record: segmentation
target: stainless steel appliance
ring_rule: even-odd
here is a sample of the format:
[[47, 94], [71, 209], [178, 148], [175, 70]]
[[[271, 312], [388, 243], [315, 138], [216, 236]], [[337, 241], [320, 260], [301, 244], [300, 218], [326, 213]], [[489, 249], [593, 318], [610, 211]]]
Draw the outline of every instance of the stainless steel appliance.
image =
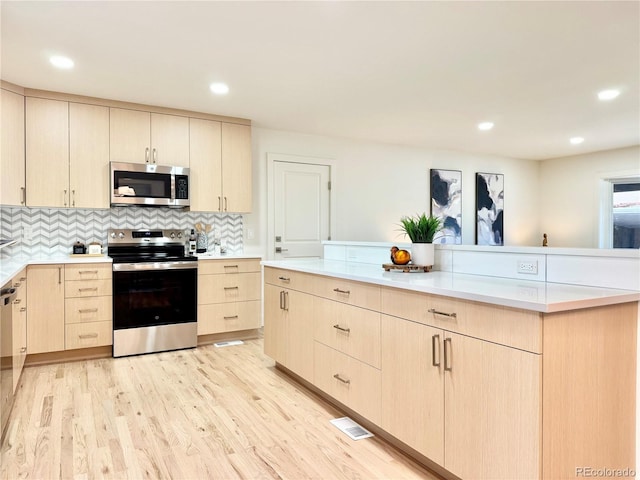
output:
[[184, 249], [185, 234], [177, 230], [150, 230], [108, 229], [108, 254], [113, 260], [113, 357], [194, 347], [197, 343], [197, 257], [185, 256]]
[[3, 437], [13, 403], [13, 345], [12, 306], [13, 302], [17, 294], [15, 288], [12, 288], [11, 283], [8, 283], [0, 289], [0, 438]]
[[178, 208], [189, 207], [190, 201], [189, 168], [165, 166], [150, 164], [143, 164], [111, 162], [111, 206], [135, 205], [150, 206], [166, 206]]

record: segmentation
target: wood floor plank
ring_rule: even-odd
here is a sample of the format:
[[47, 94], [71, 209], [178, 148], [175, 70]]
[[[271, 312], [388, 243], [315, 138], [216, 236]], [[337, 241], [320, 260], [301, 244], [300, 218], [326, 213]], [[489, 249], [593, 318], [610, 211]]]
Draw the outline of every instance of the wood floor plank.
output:
[[0, 474], [2, 479], [199, 479], [346, 479], [439, 479], [378, 437], [353, 442], [330, 424], [328, 420], [345, 415], [274, 367], [273, 361], [262, 353], [262, 340], [258, 338], [237, 346], [220, 348], [209, 345], [194, 349], [131, 357], [98, 359], [25, 368], [6, 435], [1, 446]]

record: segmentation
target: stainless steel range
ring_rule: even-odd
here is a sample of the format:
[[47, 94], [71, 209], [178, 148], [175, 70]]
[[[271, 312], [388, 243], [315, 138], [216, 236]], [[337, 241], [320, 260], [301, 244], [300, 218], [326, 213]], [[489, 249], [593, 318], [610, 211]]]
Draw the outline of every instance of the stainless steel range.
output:
[[197, 257], [185, 256], [184, 245], [185, 236], [181, 230], [150, 230], [108, 229], [108, 254], [113, 260], [113, 357], [195, 347], [197, 343]]

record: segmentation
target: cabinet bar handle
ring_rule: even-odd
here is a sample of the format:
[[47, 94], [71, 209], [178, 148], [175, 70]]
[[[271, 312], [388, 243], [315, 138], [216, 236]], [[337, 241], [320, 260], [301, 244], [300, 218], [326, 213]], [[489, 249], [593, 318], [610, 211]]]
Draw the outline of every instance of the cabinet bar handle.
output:
[[93, 287], [89, 288], [79, 288], [78, 290], [79, 292], [92, 291], [96, 291], [99, 289], [96, 287]]
[[58, 283], [59, 284], [61, 284], [61, 280], [62, 274], [61, 276], [62, 268], [63, 267], [58, 267], [59, 274]]
[[145, 163], [149, 163], [149, 147], [148, 147], [146, 148], [145, 149]]
[[24, 312], [28, 310], [27, 309], [26, 307], [21, 307], [20, 310], [20, 312]]
[[219, 206], [218, 210], [221, 211], [222, 211], [222, 200], [221, 196], [218, 196]]
[[285, 305], [285, 306], [284, 310], [288, 311], [289, 309], [289, 293], [290, 292], [286, 291], [284, 292], [285, 296], [284, 294], [285, 303], [284, 301]]
[[153, 164], [156, 164], [157, 162], [157, 149], [155, 148], [153, 148]]
[[22, 205], [26, 204], [26, 188], [24, 187], [20, 187], [21, 191], [21, 196], [22, 198], [21, 203]]
[[236, 265], [224, 265], [223, 268], [239, 268], [239, 265], [235, 264]]
[[84, 271], [79, 271], [78, 273], [82, 275], [83, 274], [98, 274], [98, 270], [86, 270]]
[[75, 190], [72, 190], [72, 206], [75, 207]]
[[25, 353], [27, 351], [27, 347], [21, 347], [20, 352], [21, 353]]
[[98, 312], [98, 308], [93, 308], [89, 309], [80, 309], [77, 311], [81, 314], [86, 313], [94, 313]]
[[347, 333], [347, 334], [350, 333], [350, 328], [344, 328], [342, 327], [338, 324], [337, 324], [332, 327], [340, 331]]
[[96, 333], [92, 333], [90, 334], [82, 334], [77, 336], [81, 339], [97, 338], [98, 336], [98, 334]]
[[19, 278], [20, 282], [23, 282], [27, 280], [27, 279], [26, 277], [22, 277], [20, 279]]
[[280, 305], [279, 305], [281, 310], [284, 310], [284, 291], [281, 291], [280, 294]]
[[444, 342], [444, 370], [447, 371], [452, 371], [452, 361], [449, 361], [451, 354], [451, 338], [445, 338], [443, 344]]
[[16, 304], [17, 304], [21, 303], [21, 299], [15, 299], [13, 303]]
[[224, 316], [223, 319], [226, 320], [237, 319], [238, 317], [238, 315], [233, 315], [235, 316]]
[[339, 293], [349, 295], [350, 293], [350, 291], [348, 290], [342, 290], [338, 288], [334, 288], [333, 291]]
[[348, 379], [344, 379], [338, 374], [334, 374], [333, 377], [334, 378], [343, 383], [348, 385], [349, 383], [350, 385], [350, 380]]
[[13, 284], [14, 289], [15, 288], [19, 288], [21, 285], [21, 283], [19, 282], [17, 282]]
[[232, 290], [236, 289], [236, 290], [240, 288], [238, 286], [234, 286], [232, 287], [223, 287], [225, 291], [226, 290]]
[[66, 207], [67, 205], [67, 191], [66, 189], [62, 192], [64, 192], [63, 195], [64, 206]]
[[451, 313], [442, 312], [434, 309], [435, 308], [432, 308], [427, 311], [436, 315], [438, 315], [445, 316], [453, 318], [457, 318], [457, 314], [455, 312]]
[[[440, 366], [440, 352], [439, 348], [440, 342], [439, 343], [440, 338], [440, 334], [437, 334], [432, 336], [432, 365], [438, 367]], [[438, 359], [436, 363], [436, 360], [436, 343], [438, 347]]]
[[278, 279], [284, 282], [290, 282], [290, 278], [289, 277], [285, 277], [282, 276], [278, 277]]
[[224, 211], [226, 212], [228, 208], [228, 205], [227, 198], [225, 195], [224, 200]]

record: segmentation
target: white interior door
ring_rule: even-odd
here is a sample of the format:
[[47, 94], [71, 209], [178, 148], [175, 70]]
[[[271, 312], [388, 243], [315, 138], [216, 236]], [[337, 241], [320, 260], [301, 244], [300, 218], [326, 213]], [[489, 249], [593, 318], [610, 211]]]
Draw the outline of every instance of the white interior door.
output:
[[273, 189], [274, 195], [274, 232], [275, 258], [322, 257], [322, 241], [330, 239], [330, 166], [278, 161], [274, 161]]

